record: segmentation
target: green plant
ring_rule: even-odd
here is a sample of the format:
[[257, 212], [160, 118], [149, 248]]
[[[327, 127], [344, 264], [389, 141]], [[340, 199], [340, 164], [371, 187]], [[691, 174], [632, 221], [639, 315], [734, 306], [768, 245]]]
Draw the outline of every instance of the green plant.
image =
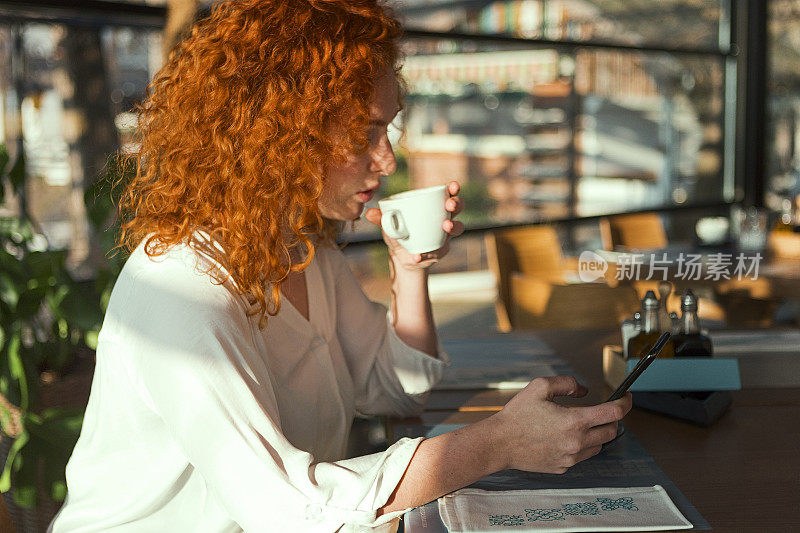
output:
[[135, 174], [135, 168], [131, 161], [123, 156], [112, 155], [109, 159], [104, 173], [85, 191], [84, 200], [86, 207], [87, 216], [100, 240], [100, 244], [107, 261], [98, 269], [95, 281], [95, 289], [100, 296], [100, 304], [104, 313], [114, 285], [125, 262], [124, 254], [113, 252], [116, 247], [116, 238], [119, 228], [118, 209], [120, 193], [124, 187]]
[[[82, 410], [61, 408], [39, 409], [39, 392], [43, 377], [55, 379], [69, 371], [79, 350], [94, 350], [103, 315], [100, 296], [94, 287], [82, 284], [73, 279], [65, 265], [66, 251], [47, 249], [45, 237], [36, 231], [34, 222], [23, 215], [18, 217], [0, 217], [0, 427], [5, 435], [15, 438], [0, 476], [0, 491], [5, 492], [11, 489], [15, 502], [24, 508], [37, 505], [38, 467], [43, 464], [45, 488], [53, 499], [63, 500], [66, 494], [64, 468], [79, 434], [83, 415]], [[6, 184], [17, 194], [23, 190], [26, 175], [24, 154], [19, 154], [12, 165], [6, 148], [0, 145], [0, 205], [5, 203]]]

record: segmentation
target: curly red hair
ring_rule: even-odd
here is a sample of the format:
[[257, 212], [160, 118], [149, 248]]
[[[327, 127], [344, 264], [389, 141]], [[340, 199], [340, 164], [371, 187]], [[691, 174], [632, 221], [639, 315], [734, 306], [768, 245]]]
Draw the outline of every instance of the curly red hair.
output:
[[[303, 270], [313, 258], [315, 242], [332, 243], [338, 224], [322, 218], [317, 205], [328, 162], [341, 161], [349, 150], [367, 150], [367, 127], [374, 80], [388, 68], [398, 72], [400, 25], [390, 9], [374, 0], [236, 0], [219, 3], [209, 17], [198, 22], [149, 85], [146, 100], [138, 106], [141, 147], [132, 157], [136, 172], [120, 198], [121, 230], [117, 246], [130, 253], [146, 238], [145, 250], [149, 257], [162, 254], [172, 245], [183, 241], [194, 247], [193, 231], [200, 228], [210, 233], [223, 249], [215, 258], [228, 272], [224, 277], [218, 269], [212, 273], [217, 284], [231, 277], [240, 291], [259, 304], [250, 314], [260, 313], [259, 328], [280, 309], [280, 284], [290, 272]], [[293, 264], [290, 253], [293, 249], [303, 260]]]

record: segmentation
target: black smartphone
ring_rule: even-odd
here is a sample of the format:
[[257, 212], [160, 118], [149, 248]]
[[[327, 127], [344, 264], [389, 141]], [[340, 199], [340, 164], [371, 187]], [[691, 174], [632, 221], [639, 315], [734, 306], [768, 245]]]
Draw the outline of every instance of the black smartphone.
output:
[[620, 385], [606, 401], [608, 402], [616, 400], [622, 397], [625, 393], [635, 381], [653, 361], [662, 350], [671, 336], [670, 332], [664, 332], [657, 340], [654, 346], [647, 352], [646, 356], [641, 358], [637, 364], [626, 377]]

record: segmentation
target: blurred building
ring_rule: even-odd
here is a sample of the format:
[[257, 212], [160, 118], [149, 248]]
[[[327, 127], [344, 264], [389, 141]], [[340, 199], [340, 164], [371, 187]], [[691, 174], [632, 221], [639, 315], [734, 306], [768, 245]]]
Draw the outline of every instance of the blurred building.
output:
[[[491, 214], [492, 222], [503, 223], [602, 213], [667, 203], [682, 203], [710, 188], [720, 189], [722, 168], [722, 69], [716, 64], [616, 51], [589, 50], [567, 53], [541, 47], [533, 49], [477, 49], [473, 43], [408, 41], [404, 73], [409, 83], [406, 145], [411, 185], [424, 186], [452, 179], [483, 183], [495, 204]], [[620, 25], [603, 15], [598, 2], [522, 0], [507, 2], [461, 2], [452, 10], [434, 2], [408, 3], [408, 24], [424, 24], [425, 28], [507, 34], [536, 38], [586, 40]], [[624, 34], [628, 40], [642, 40], [632, 30]]]

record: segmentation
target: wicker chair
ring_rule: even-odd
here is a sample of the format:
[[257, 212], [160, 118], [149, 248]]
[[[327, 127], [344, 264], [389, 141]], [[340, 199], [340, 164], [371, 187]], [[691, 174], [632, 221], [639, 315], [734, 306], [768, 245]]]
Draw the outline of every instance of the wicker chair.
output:
[[498, 298], [495, 306], [499, 330], [548, 328], [557, 329], [593, 329], [618, 325], [622, 317], [632, 314], [639, 306], [634, 288], [629, 286], [612, 287], [603, 282], [581, 283], [569, 283], [567, 274], [571, 263], [563, 258], [560, 242], [554, 228], [547, 226], [531, 226], [520, 228], [499, 229], [485, 234], [489, 265], [498, 280]]
[[600, 227], [603, 248], [610, 251], [621, 250], [648, 250], [661, 249], [667, 246], [667, 239], [665, 230], [660, 217], [656, 212], [647, 213], [625, 214], [601, 218]]

